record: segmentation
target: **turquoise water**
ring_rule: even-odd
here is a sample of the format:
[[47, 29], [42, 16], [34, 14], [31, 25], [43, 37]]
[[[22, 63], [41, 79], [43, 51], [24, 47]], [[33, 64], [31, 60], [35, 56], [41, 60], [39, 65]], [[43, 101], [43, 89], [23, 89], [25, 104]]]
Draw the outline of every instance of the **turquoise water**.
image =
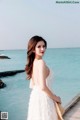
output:
[[[57, 95], [61, 96], [63, 105], [64, 106], [78, 93], [80, 92], [80, 48], [66, 48], [64, 49], [47, 49], [44, 59], [49, 67], [54, 71], [54, 78], [55, 78], [53, 86], [54, 90], [54, 91]], [[9, 116], [9, 120], [26, 120], [27, 116], [28, 105], [30, 92], [31, 92], [31, 89], [29, 89], [29, 82], [30, 81], [26, 80], [26, 75], [25, 73], [21, 73], [16, 75], [15, 76], [3, 78], [2, 79], [7, 85], [7, 87], [3, 89], [0, 89], [0, 110], [8, 112]], [[7, 55], [12, 58], [10, 59], [4, 60], [0, 60], [0, 72], [3, 71], [19, 69], [24, 69], [26, 62], [26, 50], [11, 50], [13, 51], [7, 50], [9, 51], [0, 51], [0, 53]]]

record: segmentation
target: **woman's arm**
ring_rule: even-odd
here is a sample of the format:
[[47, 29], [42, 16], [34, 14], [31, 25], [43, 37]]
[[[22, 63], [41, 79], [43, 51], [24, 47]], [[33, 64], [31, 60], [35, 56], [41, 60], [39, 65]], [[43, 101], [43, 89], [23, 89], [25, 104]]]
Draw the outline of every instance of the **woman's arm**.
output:
[[46, 66], [44, 61], [43, 60], [39, 60], [38, 68], [39, 70], [39, 83], [41, 90], [45, 91], [50, 98], [57, 102], [61, 103], [61, 101], [60, 97], [59, 97], [52, 93], [50, 89], [47, 87], [46, 82]]

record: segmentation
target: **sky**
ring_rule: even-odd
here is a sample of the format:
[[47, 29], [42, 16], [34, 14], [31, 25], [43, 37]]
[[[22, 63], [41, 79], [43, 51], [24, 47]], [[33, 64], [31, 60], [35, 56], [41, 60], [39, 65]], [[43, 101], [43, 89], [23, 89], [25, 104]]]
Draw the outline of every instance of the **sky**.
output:
[[[48, 48], [65, 48], [80, 47], [80, 3], [78, 4], [70, 4], [64, 3], [66, 4], [60, 4], [56, 3], [56, 0], [5, 0], [0, 0], [0, 50], [13, 49], [26, 49], [27, 45], [29, 40], [32, 36], [37, 35], [41, 36], [46, 40], [48, 44]], [[77, 1], [79, 0], [75, 0], [73, 1]], [[57, 1], [61, 1], [60, 0], [57, 0]], [[61, 0], [62, 1], [64, 1], [65, 0]]]

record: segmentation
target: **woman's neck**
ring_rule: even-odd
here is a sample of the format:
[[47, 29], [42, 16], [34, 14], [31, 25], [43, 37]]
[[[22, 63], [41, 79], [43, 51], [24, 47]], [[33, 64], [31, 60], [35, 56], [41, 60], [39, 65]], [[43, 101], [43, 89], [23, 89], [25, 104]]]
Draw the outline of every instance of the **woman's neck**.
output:
[[41, 60], [43, 58], [36, 58], [33, 60]]
[[36, 55], [35, 60], [39, 60], [43, 58], [41, 57], [37, 56]]

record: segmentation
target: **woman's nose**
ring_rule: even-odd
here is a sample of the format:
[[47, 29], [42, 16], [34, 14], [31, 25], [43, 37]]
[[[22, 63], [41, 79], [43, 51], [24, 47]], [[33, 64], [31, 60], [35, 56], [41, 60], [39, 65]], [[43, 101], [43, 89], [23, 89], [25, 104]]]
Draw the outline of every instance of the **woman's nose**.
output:
[[41, 50], [44, 50], [44, 47], [41, 47]]

